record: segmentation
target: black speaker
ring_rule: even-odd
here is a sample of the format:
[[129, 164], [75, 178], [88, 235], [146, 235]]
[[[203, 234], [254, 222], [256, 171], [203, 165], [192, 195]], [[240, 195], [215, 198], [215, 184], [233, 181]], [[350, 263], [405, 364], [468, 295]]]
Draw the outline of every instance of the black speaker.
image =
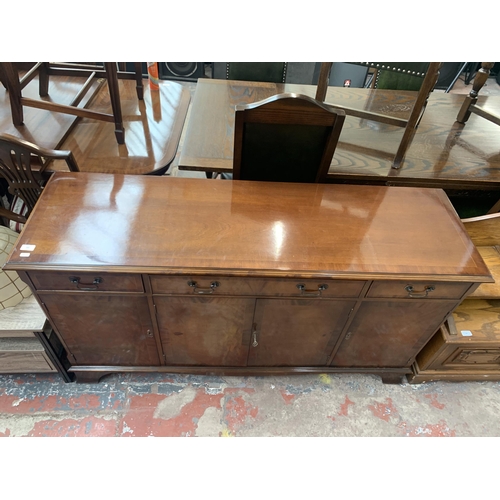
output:
[[440, 70], [439, 76], [435, 88], [438, 89], [446, 90], [453, 81], [464, 64], [463, 62], [444, 62]]
[[159, 79], [170, 79], [188, 81], [197, 81], [197, 79], [205, 76], [205, 63], [201, 62], [159, 62]]

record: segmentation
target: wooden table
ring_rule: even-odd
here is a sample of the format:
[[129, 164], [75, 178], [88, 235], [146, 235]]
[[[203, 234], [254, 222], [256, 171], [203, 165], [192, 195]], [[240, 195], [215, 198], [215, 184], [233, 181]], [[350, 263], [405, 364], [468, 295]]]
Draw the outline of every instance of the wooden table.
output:
[[[0, 67], [0, 74], [9, 94], [13, 125], [18, 126], [24, 125], [24, 117], [23, 106], [33, 107], [61, 113], [107, 121], [115, 123], [115, 134], [118, 144], [125, 144], [125, 131], [123, 123], [118, 84], [118, 78], [135, 78], [138, 99], [143, 100], [143, 88], [141, 63], [134, 63], [135, 69], [134, 73], [130, 72], [118, 71], [115, 62], [104, 62], [103, 67], [90, 65], [77, 65], [69, 63], [54, 63], [42, 62], [38, 63], [20, 79], [16, 64], [11, 62], [1, 62]], [[34, 99], [22, 96], [22, 89], [39, 73], [39, 95], [43, 98], [49, 97], [49, 75], [87, 76], [87, 81], [70, 105], [56, 103], [50, 100]], [[106, 78], [112, 109], [112, 114], [98, 112], [82, 108], [78, 106], [80, 102], [91, 87], [94, 79], [100, 76]]]
[[[477, 116], [472, 116], [465, 127], [454, 122], [465, 96], [435, 92], [431, 96], [426, 111], [400, 170], [391, 169], [391, 163], [403, 134], [402, 128], [347, 116], [329, 174], [331, 180], [399, 185], [411, 185], [449, 188], [500, 189], [500, 137], [497, 126]], [[254, 102], [282, 92], [296, 92], [314, 97], [317, 86], [200, 79], [197, 85], [180, 155], [179, 169], [190, 170], [232, 172], [234, 111], [236, 105]], [[407, 118], [417, 92], [329, 87], [326, 102], [403, 118]], [[500, 112], [500, 97], [479, 97], [479, 104], [493, 112]]]
[[124, 371], [250, 375], [340, 372], [380, 374], [385, 382], [397, 382], [410, 371], [414, 358], [458, 304], [481, 283], [492, 281], [491, 275], [442, 190], [399, 187], [228, 181], [146, 176], [56, 172], [47, 184], [4, 269], [17, 270], [33, 291], [66, 349], [78, 381], [96, 381], [104, 374]]

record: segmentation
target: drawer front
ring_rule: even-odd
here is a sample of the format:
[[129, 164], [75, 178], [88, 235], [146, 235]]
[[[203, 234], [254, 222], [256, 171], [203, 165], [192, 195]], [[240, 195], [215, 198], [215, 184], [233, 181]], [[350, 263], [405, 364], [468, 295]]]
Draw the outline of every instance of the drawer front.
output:
[[66, 272], [55, 273], [51, 272], [29, 272], [29, 276], [37, 290], [44, 290], [53, 291], [57, 290], [86, 291], [97, 291], [138, 292], [143, 292], [144, 289], [141, 275], [127, 274], [96, 273]]
[[466, 367], [471, 369], [498, 368], [500, 369], [500, 348], [497, 346], [493, 347], [481, 346], [466, 346], [468, 347], [459, 348], [454, 352], [452, 356], [443, 363], [443, 368], [464, 368]]
[[350, 280], [345, 281], [339, 280], [311, 280], [243, 278], [220, 277], [158, 276], [154, 275], [150, 277], [153, 294], [172, 294], [238, 296], [287, 296], [294, 297], [357, 298], [360, 294], [366, 282]]
[[36, 338], [20, 338], [13, 337], [9, 338], [0, 338], [0, 373], [24, 373], [51, 372], [56, 370], [47, 358], [43, 347]]
[[457, 299], [461, 297], [471, 285], [470, 283], [435, 282], [411, 281], [377, 281], [372, 283], [366, 297], [375, 298], [401, 298], [416, 299], [420, 298], [437, 299]]
[[49, 362], [44, 354], [36, 352], [4, 352], [0, 351], [0, 373], [32, 373], [55, 372], [56, 370]]

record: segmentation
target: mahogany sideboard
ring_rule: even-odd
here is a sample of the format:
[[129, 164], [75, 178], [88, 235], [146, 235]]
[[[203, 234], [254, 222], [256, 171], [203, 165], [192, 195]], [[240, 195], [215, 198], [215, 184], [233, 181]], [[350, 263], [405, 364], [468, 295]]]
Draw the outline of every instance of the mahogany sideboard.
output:
[[379, 374], [385, 382], [398, 382], [409, 373], [416, 356], [459, 303], [481, 283], [493, 281], [489, 271], [442, 190], [400, 187], [281, 183], [56, 172], [50, 180], [3, 269], [16, 270], [32, 289], [65, 348], [78, 382], [96, 382], [106, 374], [125, 371], [241, 375], [342, 372]]

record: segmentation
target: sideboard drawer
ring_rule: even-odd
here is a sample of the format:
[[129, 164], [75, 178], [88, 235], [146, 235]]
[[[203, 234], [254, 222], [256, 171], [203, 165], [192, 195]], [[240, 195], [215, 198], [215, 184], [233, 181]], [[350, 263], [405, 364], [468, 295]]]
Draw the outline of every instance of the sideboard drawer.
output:
[[208, 294], [225, 296], [229, 295], [242, 296], [285, 296], [294, 297], [355, 298], [359, 296], [366, 282], [351, 280], [352, 281], [309, 279], [304, 280], [296, 279], [272, 279], [250, 278], [216, 277], [163, 276], [151, 275], [152, 293], [161, 294]]
[[0, 341], [0, 373], [29, 373], [56, 372], [55, 368], [48, 358], [43, 347], [36, 338], [2, 338]]
[[446, 299], [461, 298], [471, 285], [471, 283], [438, 282], [404, 281], [375, 281], [368, 290], [367, 297], [374, 298], [413, 298]]
[[58, 290], [85, 291], [100, 291], [139, 292], [144, 292], [144, 289], [141, 275], [127, 274], [123, 274], [76, 272], [62, 272], [58, 273], [48, 272], [33, 272], [29, 271], [29, 276], [37, 290], [43, 290], [54, 291]]

